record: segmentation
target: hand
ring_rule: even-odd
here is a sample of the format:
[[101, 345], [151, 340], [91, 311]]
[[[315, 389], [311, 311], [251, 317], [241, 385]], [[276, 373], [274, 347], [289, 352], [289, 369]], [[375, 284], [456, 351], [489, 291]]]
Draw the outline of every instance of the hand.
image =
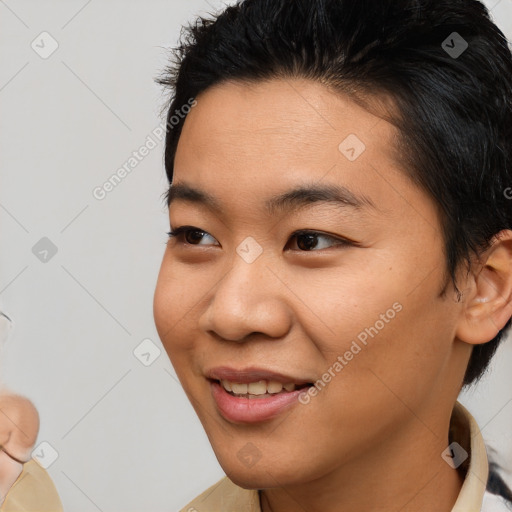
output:
[[30, 460], [32, 450], [36, 441], [39, 429], [39, 415], [34, 405], [27, 398], [3, 391], [0, 395], [0, 504], [4, 501], [6, 494], [22, 472], [24, 463]]

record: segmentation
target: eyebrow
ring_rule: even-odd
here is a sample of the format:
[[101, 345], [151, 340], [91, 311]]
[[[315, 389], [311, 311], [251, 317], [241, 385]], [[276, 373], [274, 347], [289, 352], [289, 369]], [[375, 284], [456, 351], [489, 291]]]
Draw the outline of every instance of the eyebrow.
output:
[[[299, 210], [311, 204], [318, 203], [324, 203], [333, 204], [340, 207], [350, 207], [354, 209], [361, 209], [367, 207], [379, 210], [370, 198], [364, 195], [357, 195], [342, 185], [328, 184], [307, 184], [301, 185], [267, 200], [264, 205], [267, 212], [271, 215], [275, 215], [279, 213], [287, 213]], [[218, 214], [223, 210], [221, 203], [210, 193], [185, 183], [178, 183], [170, 186], [167, 195], [167, 204], [168, 208], [175, 201], [179, 200], [201, 205]]]

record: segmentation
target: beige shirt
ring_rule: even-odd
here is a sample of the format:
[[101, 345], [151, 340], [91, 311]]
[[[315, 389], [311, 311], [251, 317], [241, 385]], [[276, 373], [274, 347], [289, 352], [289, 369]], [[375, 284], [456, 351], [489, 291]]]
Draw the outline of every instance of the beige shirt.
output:
[[[488, 463], [485, 445], [478, 426], [474, 418], [460, 402], [455, 403], [450, 426], [452, 440], [460, 444], [468, 453], [467, 473], [457, 500], [453, 507], [451, 512], [481, 512], [484, 494], [488, 477]], [[258, 491], [244, 489], [236, 485], [226, 476], [202, 493], [179, 512], [261, 512]]]
[[63, 507], [54, 484], [47, 472], [35, 460], [31, 460], [24, 464], [22, 472], [11, 487], [6, 496], [5, 500], [0, 508], [0, 512], [63, 512]]

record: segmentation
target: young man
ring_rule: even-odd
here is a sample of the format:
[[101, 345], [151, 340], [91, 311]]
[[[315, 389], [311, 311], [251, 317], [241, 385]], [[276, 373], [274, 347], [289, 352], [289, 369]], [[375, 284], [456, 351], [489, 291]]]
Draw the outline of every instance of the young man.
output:
[[512, 58], [504, 36], [489, 19], [486, 8], [478, 1], [247, 0], [228, 8], [213, 20], [199, 20], [191, 29], [162, 83], [175, 91], [168, 113], [165, 163], [170, 186], [167, 196], [171, 230], [155, 293], [154, 312], [159, 335], [227, 476], [182, 510], [273, 512], [303, 510], [342, 511], [481, 511], [489, 471], [485, 448], [474, 418], [456, 401], [461, 388], [479, 379], [509, 324], [512, 313], [512, 210], [506, 188], [512, 183]]

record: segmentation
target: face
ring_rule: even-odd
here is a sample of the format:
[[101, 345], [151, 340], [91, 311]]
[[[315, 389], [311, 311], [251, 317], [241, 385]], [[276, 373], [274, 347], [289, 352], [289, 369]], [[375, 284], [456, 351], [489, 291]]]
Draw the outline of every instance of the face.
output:
[[439, 219], [433, 201], [408, 180], [394, 151], [395, 128], [338, 94], [308, 80], [274, 80], [253, 84], [225, 83], [203, 92], [187, 117], [177, 149], [173, 185], [176, 189], [169, 208], [171, 230], [188, 225], [191, 230], [168, 240], [154, 297], [154, 313], [157, 329], [183, 387], [205, 429], [220, 464], [234, 483], [250, 488], [297, 484], [317, 479], [363, 457], [378, 453], [398, 432], [430, 437], [439, 424], [424, 425], [444, 403], [451, 411], [463, 365], [454, 362], [454, 333], [460, 306], [452, 299], [439, 296], [444, 282], [445, 259]]

